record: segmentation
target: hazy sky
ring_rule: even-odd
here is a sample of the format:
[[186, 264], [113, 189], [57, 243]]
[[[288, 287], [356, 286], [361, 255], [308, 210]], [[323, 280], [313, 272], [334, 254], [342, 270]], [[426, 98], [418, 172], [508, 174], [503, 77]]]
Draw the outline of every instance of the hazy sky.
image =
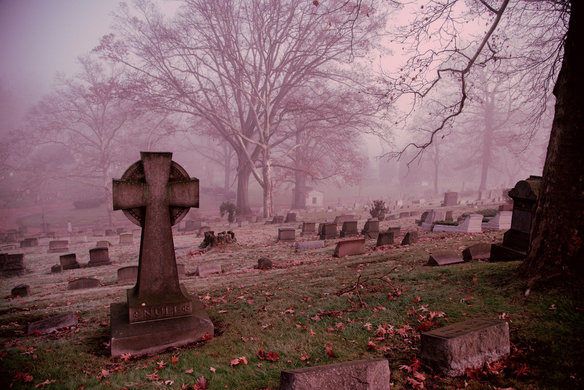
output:
[[0, 81], [3, 90], [8, 89], [17, 99], [31, 102], [49, 91], [56, 72], [74, 73], [76, 57], [89, 51], [96, 46], [100, 37], [108, 32], [111, 21], [110, 13], [116, 8], [120, 0], [0, 0]]

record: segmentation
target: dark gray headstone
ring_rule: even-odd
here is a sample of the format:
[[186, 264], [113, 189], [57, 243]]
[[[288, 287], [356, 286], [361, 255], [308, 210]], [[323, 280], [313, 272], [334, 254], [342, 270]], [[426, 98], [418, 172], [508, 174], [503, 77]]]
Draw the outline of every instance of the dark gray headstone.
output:
[[416, 243], [418, 239], [418, 233], [415, 231], [411, 231], [406, 233], [401, 243], [401, 245], [410, 245]]
[[394, 236], [393, 232], [381, 232], [378, 234], [376, 246], [378, 247], [380, 246], [389, 245], [394, 243]]
[[294, 241], [295, 239], [295, 229], [293, 228], [278, 228], [278, 241]]
[[490, 243], [478, 243], [467, 247], [463, 250], [462, 254], [464, 261], [479, 260], [483, 260], [488, 259], [490, 255], [491, 245]]
[[319, 227], [320, 233], [320, 239], [333, 239], [337, 237], [337, 227], [336, 223], [324, 223]]
[[68, 282], [68, 290], [85, 289], [99, 287], [100, 283], [99, 280], [91, 277], [81, 277], [72, 280]]
[[429, 259], [427, 265], [432, 266], [441, 266], [460, 263], [464, 262], [461, 256], [458, 252], [446, 250], [442, 250], [440, 251], [435, 251], [434, 253], [430, 254]]
[[109, 256], [109, 251], [107, 247], [97, 247], [89, 250], [90, 259], [87, 265], [89, 267], [109, 265], [111, 262]]
[[60, 329], [76, 326], [78, 322], [77, 317], [73, 312], [54, 316], [45, 319], [30, 323], [27, 330], [28, 335], [34, 335], [49, 334], [54, 332]]
[[20, 284], [11, 289], [11, 296], [14, 297], [25, 297], [29, 295], [30, 290], [29, 285], [25, 284]]
[[365, 236], [365, 238], [374, 239], [376, 239], [378, 234], [379, 234], [379, 221], [376, 219], [370, 219], [368, 220], [367, 220], [361, 234]]
[[80, 264], [77, 262], [76, 255], [75, 253], [69, 253], [71, 254], [61, 255], [59, 258], [60, 264], [62, 268], [62, 270], [67, 270], [80, 268]]
[[359, 234], [358, 227], [358, 222], [356, 221], [344, 221], [342, 224], [342, 228], [340, 233], [340, 237], [346, 237], [355, 236]]
[[272, 268], [273, 266], [272, 262], [269, 258], [263, 257], [259, 259], [258, 258], [258, 263], [257, 268], [263, 270], [267, 270]]

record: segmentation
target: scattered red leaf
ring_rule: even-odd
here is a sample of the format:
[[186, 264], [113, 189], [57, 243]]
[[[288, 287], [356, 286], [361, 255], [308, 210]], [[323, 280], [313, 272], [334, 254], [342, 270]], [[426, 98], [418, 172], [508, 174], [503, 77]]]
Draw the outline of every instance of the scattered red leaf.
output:
[[247, 365], [248, 363], [248, 361], [246, 357], [239, 357], [235, 358], [230, 361], [230, 365], [233, 367], [242, 364]]
[[333, 349], [333, 345], [331, 343], [327, 343], [325, 346], [325, 352], [327, 356], [331, 358], [335, 358], [336, 356]]
[[273, 362], [275, 362], [279, 360], [279, 354], [273, 351], [271, 351], [265, 352], [263, 349], [259, 349], [257, 353], [257, 357], [261, 360], [265, 360]]
[[200, 376], [202, 377], [199, 377], [193, 386], [193, 390], [207, 390], [208, 388], [208, 383], [205, 377], [204, 376]]
[[154, 373], [148, 374], [146, 376], [147, 379], [151, 381], [156, 381], [160, 379], [159, 375], [155, 372]]
[[173, 355], [170, 360], [171, 364], [174, 365], [178, 364], [179, 360], [179, 357], [177, 355]]

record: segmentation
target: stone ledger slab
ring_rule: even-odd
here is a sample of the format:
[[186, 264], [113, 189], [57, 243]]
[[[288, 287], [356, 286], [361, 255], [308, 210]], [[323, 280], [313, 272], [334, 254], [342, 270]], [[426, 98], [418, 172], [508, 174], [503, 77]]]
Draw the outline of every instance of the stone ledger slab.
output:
[[280, 390], [343, 390], [347, 389], [356, 390], [390, 390], [390, 373], [389, 364], [386, 359], [375, 359], [373, 360], [361, 360], [299, 369], [281, 372], [280, 386]]
[[491, 247], [491, 243], [479, 243], [469, 246], [463, 250], [462, 254], [464, 261], [479, 260], [489, 259], [490, 255]]
[[85, 289], [99, 287], [100, 283], [98, 279], [93, 278], [89, 277], [81, 277], [76, 279], [75, 279], [68, 282], [68, 290], [81, 289]]
[[437, 251], [434, 253], [430, 254], [429, 259], [427, 263], [428, 266], [442, 266], [454, 264], [463, 263], [464, 261], [460, 255], [460, 254], [454, 251], [446, 250], [441, 251]]
[[364, 253], [365, 247], [365, 238], [360, 238], [358, 239], [353, 239], [341, 241], [337, 242], [337, 244], [334, 253], [333, 257], [342, 257], [352, 255], [356, 255]]
[[27, 330], [28, 335], [35, 334], [48, 334], [56, 331], [63, 328], [67, 328], [72, 326], [76, 326], [78, 322], [77, 316], [73, 313], [68, 313], [54, 316], [41, 320], [30, 323]]
[[464, 374], [467, 368], [477, 368], [486, 363], [495, 361], [510, 353], [509, 324], [503, 320], [480, 319], [472, 319], [422, 333], [421, 338], [421, 357], [424, 362], [435, 369], [451, 376], [456, 376]]

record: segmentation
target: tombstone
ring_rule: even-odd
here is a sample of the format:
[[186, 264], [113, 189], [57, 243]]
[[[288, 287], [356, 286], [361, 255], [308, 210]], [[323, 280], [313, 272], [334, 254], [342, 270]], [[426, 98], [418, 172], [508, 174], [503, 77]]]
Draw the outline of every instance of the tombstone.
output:
[[51, 273], [58, 273], [62, 272], [62, 266], [60, 264], [56, 264], [52, 266], [51, 267]]
[[89, 250], [90, 259], [87, 265], [89, 267], [102, 266], [106, 265], [110, 265], [111, 263], [109, 256], [109, 251], [107, 247], [97, 247]]
[[444, 195], [444, 199], [442, 203], [442, 206], [456, 206], [458, 203], [458, 193], [456, 192], [446, 192]]
[[422, 221], [420, 224], [423, 230], [432, 231], [435, 223], [438, 221], [443, 221], [445, 218], [445, 211], [441, 210], [436, 210], [432, 209], [427, 212], [426, 216]]
[[535, 213], [541, 182], [541, 177], [531, 175], [528, 179], [517, 182], [514, 188], [510, 190], [508, 194], [513, 200], [513, 209], [510, 229], [505, 232], [502, 244], [493, 244], [491, 250], [490, 261], [522, 260], [526, 257], [530, 240], [530, 234], [532, 223]]
[[20, 284], [11, 289], [11, 296], [14, 297], [25, 297], [29, 295], [30, 291], [29, 285], [25, 284]]
[[293, 228], [278, 228], [278, 241], [295, 241], [295, 229]]
[[138, 273], [138, 266], [128, 266], [120, 268], [117, 271], [117, 283], [124, 284], [126, 284], [135, 283], [137, 279]]
[[341, 241], [337, 242], [337, 244], [333, 256], [336, 257], [342, 257], [346, 256], [363, 254], [365, 250], [365, 238], [356, 238], [358, 239], [353, 239]]
[[97, 241], [96, 246], [97, 247], [107, 248], [111, 246], [111, 243], [109, 241], [103, 240], [99, 240], [101, 241]]
[[447, 211], [446, 212], [445, 217], [445, 221], [449, 222], [453, 222], [453, 211], [451, 210]]
[[335, 239], [337, 236], [337, 227], [336, 223], [322, 223], [320, 228], [320, 225], [319, 227], [320, 239], [324, 240], [325, 239]]
[[342, 390], [346, 389], [357, 390], [390, 390], [390, 371], [389, 364], [387, 359], [373, 359], [371, 360], [359, 360], [327, 365], [290, 370], [281, 372], [280, 383], [279, 390], [309, 390], [313, 389], [324, 390]]
[[302, 228], [301, 235], [314, 235], [316, 232], [316, 223], [312, 222], [303, 222], [302, 224]]
[[454, 251], [448, 250], [440, 250], [432, 253], [429, 257], [428, 261], [426, 265], [431, 266], [442, 266], [454, 264], [463, 263], [464, 261], [459, 253]]
[[371, 219], [367, 220], [363, 229], [360, 233], [366, 237], [364, 238], [372, 239], [376, 239], [378, 234], [379, 234], [379, 221], [376, 219]]
[[213, 337], [214, 327], [197, 296], [190, 296], [179, 281], [171, 227], [186, 216], [190, 207], [199, 207], [199, 181], [195, 178], [190, 178], [184, 168], [172, 160], [172, 153], [142, 152], [141, 159], [129, 167], [119, 180], [113, 180], [112, 193], [114, 210], [122, 210], [129, 220], [142, 227], [137, 282], [127, 293], [127, 303], [114, 303], [110, 306], [111, 326], [111, 356], [117, 356], [126, 353], [137, 355], [160, 352], [170, 347], [180, 346]]
[[48, 253], [66, 252], [70, 250], [68, 248], [69, 242], [66, 240], [53, 240], [49, 242], [49, 246]]
[[131, 233], [123, 233], [119, 235], [119, 244], [122, 245], [132, 245], [133, 243], [133, 234]]
[[257, 268], [261, 270], [267, 270], [272, 268], [273, 266], [273, 264], [271, 260], [267, 258], [263, 257], [259, 259], [258, 258], [258, 263]]
[[437, 232], [444, 232], [467, 233], [478, 233], [482, 232], [482, 224], [483, 216], [480, 214], [470, 214], [464, 218], [464, 220], [457, 225], [447, 225], [435, 224], [432, 229], [432, 231]]
[[7, 277], [12, 277], [21, 275], [25, 272], [24, 259], [24, 254], [8, 254], [4, 253], [0, 255], [0, 276]]
[[81, 277], [72, 280], [68, 282], [68, 285], [67, 290], [86, 289], [98, 287], [99, 287], [100, 283], [98, 279], [91, 277]]
[[496, 215], [487, 222], [482, 224], [482, 228], [485, 230], [507, 230], [511, 228], [512, 215], [512, 211], [499, 211]]
[[284, 223], [284, 216], [282, 216], [274, 215], [272, 220], [271, 223], [274, 224], [280, 224]]
[[347, 237], [359, 235], [358, 226], [357, 227], [358, 222], [356, 221], [344, 221], [342, 225], [342, 228], [340, 233], [340, 237]]
[[195, 231], [201, 228], [201, 221], [190, 220], [186, 220], [188, 221], [185, 221], [185, 226], [183, 230], [183, 231], [187, 232], [191, 231]]
[[425, 221], [427, 217], [430, 212], [431, 211], [424, 211], [421, 215], [420, 220], [417, 220], [415, 221], [418, 226], [421, 226], [424, 221]]
[[467, 247], [463, 250], [462, 254], [464, 261], [479, 260], [484, 260], [489, 259], [490, 255], [491, 244], [487, 243], [478, 243]]
[[324, 248], [324, 241], [320, 240], [316, 240], [318, 241], [308, 241], [298, 242], [295, 244], [295, 248], [296, 252], [301, 251]]
[[404, 245], [409, 245], [413, 244], [417, 242], [419, 237], [418, 236], [418, 232], [416, 231], [410, 231], [405, 234], [403, 239], [401, 243], [402, 247]]
[[34, 247], [38, 246], [38, 239], [36, 238], [26, 238], [20, 242], [20, 248], [25, 248]]
[[393, 232], [380, 232], [378, 235], [377, 240], [376, 247], [393, 244], [394, 242], [394, 236]]
[[41, 320], [33, 322], [28, 324], [27, 333], [29, 335], [36, 335], [49, 334], [61, 329], [67, 328], [78, 325], [77, 315], [73, 313], [67, 313], [54, 316]]
[[212, 263], [208, 264], [203, 264], [198, 266], [197, 269], [196, 274], [200, 277], [206, 277], [213, 274], [221, 274], [222, 272], [222, 268], [220, 264]]
[[71, 254], [62, 255], [59, 257], [59, 261], [62, 269], [63, 270], [75, 269], [80, 268], [80, 264], [77, 262], [76, 255], [75, 253], [69, 253]]
[[479, 368], [486, 364], [497, 360], [509, 354], [510, 350], [509, 327], [508, 323], [502, 320], [480, 319], [472, 319], [421, 333], [421, 357], [424, 362], [435, 370], [450, 376], [456, 376], [463, 375], [467, 369]]
[[387, 232], [392, 233], [393, 233], [394, 237], [400, 234], [401, 230], [401, 227], [388, 227]]
[[288, 212], [285, 219], [285, 223], [293, 223], [297, 222], [296, 217], [297, 217], [296, 213], [290, 212]]

